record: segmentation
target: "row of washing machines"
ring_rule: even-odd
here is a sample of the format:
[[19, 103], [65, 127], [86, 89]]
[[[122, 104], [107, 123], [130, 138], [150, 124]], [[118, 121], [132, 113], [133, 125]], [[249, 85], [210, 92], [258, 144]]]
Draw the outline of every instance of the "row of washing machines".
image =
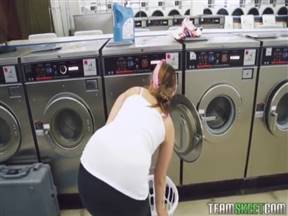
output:
[[105, 120], [117, 96], [128, 88], [134, 86], [144, 86], [149, 84], [149, 79], [157, 61], [164, 59], [174, 67], [178, 75], [178, 95], [173, 102], [172, 116], [176, 130], [175, 150], [168, 174], [178, 186], [235, 179], [239, 179], [284, 173], [288, 173], [288, 55], [287, 36], [279, 34], [263, 36], [251, 35], [247, 36], [231, 34], [207, 34], [197, 40], [181, 43], [166, 35], [137, 37], [133, 46], [115, 47], [110, 44], [108, 39], [88, 41], [61, 43], [51, 46], [49, 52], [31, 47], [20, 47], [16, 52], [0, 55], [0, 163], [9, 164], [31, 163], [40, 160], [51, 165], [56, 185], [60, 194], [77, 193], [77, 174], [81, 152], [94, 131], [105, 124]]
[[[204, 1], [200, 2], [188, 0], [169, 0], [149, 1], [145, 0], [141, 1], [131, 0], [126, 3], [131, 7], [136, 17], [166, 16], [178, 16], [203, 14], [224, 15], [231, 15], [236, 16], [245, 15], [257, 15], [270, 14], [287, 15], [287, 4], [285, 1], [281, 0], [274, 1], [273, 3], [262, 1], [263, 2], [243, 1], [236, 0], [230, 1], [217, 0], [211, 1]], [[83, 15], [86, 14], [96, 13], [107, 12], [112, 10], [112, 1], [100, 1], [96, 2], [96, 1], [89, 2], [89, 0], [80, 3], [81, 10]], [[197, 7], [202, 12], [195, 14], [191, 13], [190, 10], [193, 7]]]

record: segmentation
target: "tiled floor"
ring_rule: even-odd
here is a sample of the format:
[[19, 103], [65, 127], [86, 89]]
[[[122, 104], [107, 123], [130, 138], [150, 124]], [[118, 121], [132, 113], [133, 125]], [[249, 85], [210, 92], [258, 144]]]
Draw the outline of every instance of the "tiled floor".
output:
[[[223, 202], [227, 203], [227, 202], [231, 203], [232, 202], [265, 202], [269, 203], [276, 202], [284, 202], [288, 205], [288, 190], [284, 190], [280, 191], [276, 191], [267, 193], [261, 193], [248, 195], [236, 196], [225, 197], [212, 199], [201, 200], [188, 202], [183, 202], [179, 203], [178, 207], [174, 215], [175, 216], [204, 216], [209, 215], [208, 212], [208, 203], [214, 202], [218, 203]], [[62, 212], [61, 216], [90, 216], [90, 214], [86, 211], [82, 209], [80, 210], [70, 210], [62, 211]]]

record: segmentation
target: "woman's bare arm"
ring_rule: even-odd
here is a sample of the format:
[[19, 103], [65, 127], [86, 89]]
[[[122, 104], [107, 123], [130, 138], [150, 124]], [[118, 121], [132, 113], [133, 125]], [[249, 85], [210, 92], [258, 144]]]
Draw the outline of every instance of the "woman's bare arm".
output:
[[165, 208], [164, 197], [165, 199], [166, 179], [167, 173], [172, 156], [174, 147], [175, 139], [175, 131], [173, 123], [171, 117], [168, 117], [165, 121], [166, 135], [165, 140], [160, 146], [158, 157], [154, 174], [155, 185], [156, 195], [156, 208], [158, 216], [168, 216], [167, 211]]

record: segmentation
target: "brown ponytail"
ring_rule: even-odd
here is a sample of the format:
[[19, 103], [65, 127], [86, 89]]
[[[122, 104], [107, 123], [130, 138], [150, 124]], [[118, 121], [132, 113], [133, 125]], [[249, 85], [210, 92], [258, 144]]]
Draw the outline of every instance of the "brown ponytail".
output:
[[151, 84], [150, 83], [149, 89], [150, 93], [157, 99], [157, 103], [152, 107], [160, 107], [161, 111], [166, 115], [168, 115], [170, 111], [170, 102], [174, 94], [177, 87], [177, 80], [176, 73], [173, 67], [167, 63], [163, 63], [160, 68], [159, 71], [159, 84], [158, 88], [156, 88]]

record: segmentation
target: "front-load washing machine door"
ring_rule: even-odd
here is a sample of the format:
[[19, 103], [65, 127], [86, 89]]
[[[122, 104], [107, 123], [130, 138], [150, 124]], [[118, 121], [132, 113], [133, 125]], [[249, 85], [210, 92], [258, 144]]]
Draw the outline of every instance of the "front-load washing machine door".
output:
[[242, 102], [241, 97], [238, 91], [233, 87], [227, 84], [219, 84], [210, 88], [202, 97], [198, 106], [198, 111], [201, 117], [203, 123], [203, 127], [205, 131], [205, 137], [208, 141], [213, 142], [220, 142], [228, 136], [231, 130], [236, 123], [240, 116], [240, 111]]
[[285, 82], [280, 85], [271, 95], [268, 101], [268, 104], [266, 108], [266, 115], [265, 115], [268, 128], [273, 135], [278, 136], [284, 137], [284, 136], [288, 137], [288, 82]]
[[9, 110], [4, 107], [0, 105], [0, 162], [4, 162], [10, 158], [16, 153], [20, 146], [21, 138], [20, 128], [16, 118], [14, 116]]
[[173, 121], [175, 129], [175, 145], [174, 150], [181, 159], [187, 162], [192, 162], [196, 161], [199, 157], [201, 153], [203, 138], [203, 133], [202, 124], [199, 116], [195, 107], [185, 96], [181, 95], [176, 95], [171, 102], [171, 117]]
[[93, 123], [93, 119], [86, 105], [77, 98], [72, 95], [68, 94], [69, 95], [62, 95], [58, 96], [50, 102], [46, 108], [44, 115], [45, 117], [45, 122], [43, 126], [46, 135], [50, 143], [54, 147], [54, 151], [59, 154], [66, 157], [72, 157], [78, 155], [80, 155], [87, 142], [93, 133], [94, 129]]

